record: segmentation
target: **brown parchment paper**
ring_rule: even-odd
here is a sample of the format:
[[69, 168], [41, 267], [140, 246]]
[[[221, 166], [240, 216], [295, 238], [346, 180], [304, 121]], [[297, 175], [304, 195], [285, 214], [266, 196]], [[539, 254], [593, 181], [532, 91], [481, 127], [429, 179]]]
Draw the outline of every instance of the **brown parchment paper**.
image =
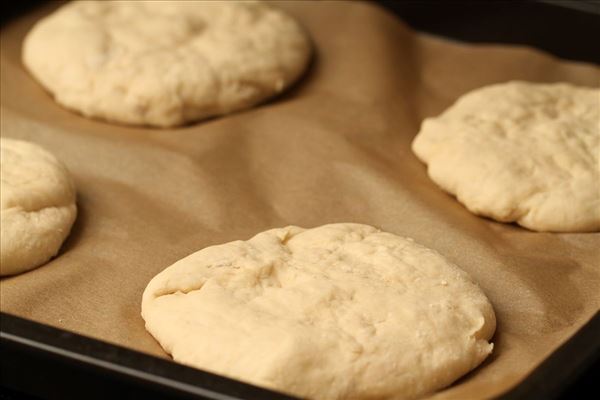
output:
[[461, 44], [417, 33], [374, 4], [355, 2], [287, 2], [280, 4], [302, 22], [315, 40], [316, 58], [306, 77], [287, 94], [254, 109], [176, 129], [161, 130], [120, 126], [83, 118], [58, 106], [26, 72], [19, 59], [22, 38], [33, 22], [53, 8], [55, 4], [7, 25], [1, 33], [1, 136], [30, 140], [44, 146], [66, 163], [78, 187], [78, 218], [58, 257], [37, 270], [0, 280], [1, 310], [157, 356], [167, 357], [145, 329], [139, 314], [141, 295], [150, 278], [177, 260], [208, 245], [249, 238], [260, 231], [290, 224], [309, 227], [335, 222], [368, 223], [390, 232], [411, 237], [436, 250], [471, 274], [492, 301], [498, 321], [494, 353], [483, 365], [434, 398], [455, 399], [492, 397], [513, 388], [600, 309], [600, 235], [538, 233], [474, 216], [428, 179], [425, 168], [409, 150], [422, 118], [438, 114], [464, 92], [487, 84], [515, 79], [545, 82], [565, 81], [588, 86], [600, 85], [600, 69], [591, 65], [562, 61], [535, 50], [514, 46]]

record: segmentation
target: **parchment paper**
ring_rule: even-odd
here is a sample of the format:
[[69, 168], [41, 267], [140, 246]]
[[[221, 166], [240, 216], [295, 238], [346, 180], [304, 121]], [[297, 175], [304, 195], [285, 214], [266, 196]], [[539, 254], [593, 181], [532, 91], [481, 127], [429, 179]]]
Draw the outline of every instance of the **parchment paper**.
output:
[[409, 150], [422, 118], [438, 114], [464, 92], [491, 83], [515, 79], [545, 82], [565, 81], [590, 86], [600, 85], [600, 68], [589, 65], [562, 61], [535, 50], [513, 46], [460, 44], [416, 33], [390, 14], [372, 4], [353, 2], [286, 2], [281, 5], [302, 21], [315, 41], [316, 57], [309, 73], [291, 92], [255, 109], [177, 129], [163, 130], [125, 127], [87, 119], [59, 107], [26, 72], [20, 62], [21, 40], [32, 23], [55, 5], [11, 23], [2, 30], [1, 78], [2, 136], [36, 141], [65, 162], [77, 184], [79, 216], [58, 257], [37, 270], [1, 280], [1, 310], [150, 354], [167, 357], [146, 330], [139, 314], [142, 291], [150, 278], [177, 260], [208, 245], [249, 238], [260, 231], [290, 224], [308, 227], [334, 222], [362, 222], [413, 239], [436, 250], [471, 274], [492, 301], [498, 318], [494, 353], [481, 367], [435, 397], [447, 399], [494, 397], [513, 387], [600, 309], [600, 235], [538, 233], [474, 216], [426, 177], [426, 169]]

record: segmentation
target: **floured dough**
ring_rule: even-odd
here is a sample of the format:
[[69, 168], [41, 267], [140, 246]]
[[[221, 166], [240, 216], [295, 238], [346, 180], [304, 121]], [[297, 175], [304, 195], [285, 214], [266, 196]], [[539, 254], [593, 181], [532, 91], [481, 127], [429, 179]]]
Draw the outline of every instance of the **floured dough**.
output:
[[23, 62], [30, 71], [54, 96], [57, 102], [88, 117], [96, 117], [123, 123], [168, 127], [249, 107], [280, 92], [294, 82], [306, 68], [310, 54], [310, 42], [304, 31], [293, 18], [263, 2], [255, 1], [73, 1], [36, 24], [24, 41]]
[[413, 150], [420, 159], [428, 165], [428, 175], [443, 189], [452, 194], [472, 212], [504, 222], [515, 222], [532, 230], [564, 232], [575, 231], [600, 231], [600, 90], [564, 84], [538, 84], [515, 81], [481, 88], [466, 94], [440, 116], [426, 119], [413, 143]]
[[203, 249], [177, 262], [153, 278], [143, 294], [142, 313], [147, 329], [176, 361], [196, 367], [303, 397], [323, 399], [354, 398], [414, 398], [445, 386], [481, 363], [492, 350], [492, 344], [488, 343], [495, 329], [494, 312], [487, 298], [467, 274], [435, 252], [404, 238], [361, 224], [331, 224], [308, 230], [293, 226], [263, 232], [247, 241], [236, 241]]
[[1, 232], [0, 275], [11, 275], [32, 269], [44, 263], [57, 254], [62, 243], [68, 234], [76, 216], [75, 191], [73, 183], [65, 167], [51, 154], [37, 145], [25, 141], [3, 138], [0, 141], [1, 155], [0, 159], [1, 183], [0, 191], [1, 205], [1, 217], [0, 226]]

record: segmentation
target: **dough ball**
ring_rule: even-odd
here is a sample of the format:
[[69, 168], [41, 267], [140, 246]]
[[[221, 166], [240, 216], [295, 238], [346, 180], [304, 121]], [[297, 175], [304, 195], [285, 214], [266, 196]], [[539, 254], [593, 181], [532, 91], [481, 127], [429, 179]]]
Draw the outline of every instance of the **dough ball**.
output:
[[42, 148], [32, 143], [2, 137], [0, 141], [1, 154], [0, 161], [1, 185], [0, 189], [1, 209], [1, 228], [0, 275], [9, 275], [27, 271], [43, 264], [56, 254], [67, 236], [76, 217], [76, 195], [74, 185], [65, 167], [51, 154]]
[[429, 177], [443, 189], [452, 194], [472, 212], [503, 222], [515, 222], [534, 231], [574, 232], [599, 231], [600, 224], [600, 90], [562, 83], [552, 84], [538, 84], [515, 81], [483, 87], [463, 95], [448, 109], [438, 117], [425, 119], [412, 147], [416, 155], [427, 164]]
[[479, 287], [471, 281], [467, 274], [435, 252], [404, 238], [361, 224], [331, 224], [308, 230], [293, 226], [260, 233], [247, 241], [236, 241], [203, 249], [177, 262], [153, 278], [143, 294], [142, 313], [147, 329], [176, 361], [262, 386], [304, 397], [323, 399], [354, 398], [414, 398], [446, 386], [481, 363], [493, 350], [489, 341], [495, 331], [495, 316], [491, 305]]
[[37, 23], [24, 39], [23, 62], [32, 74], [55, 98], [58, 103], [83, 115], [121, 123], [169, 127], [250, 107], [280, 92], [297, 80], [307, 66], [311, 51], [309, 40], [305, 32], [292, 17], [265, 3], [257, 1], [75, 1], [63, 6]]

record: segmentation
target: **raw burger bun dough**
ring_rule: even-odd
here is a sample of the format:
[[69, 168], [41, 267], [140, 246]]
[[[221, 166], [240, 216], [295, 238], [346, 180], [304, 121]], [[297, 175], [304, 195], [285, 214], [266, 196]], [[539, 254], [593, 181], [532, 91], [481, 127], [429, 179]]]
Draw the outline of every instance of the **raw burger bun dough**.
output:
[[0, 193], [1, 203], [1, 232], [0, 275], [10, 275], [29, 270], [43, 264], [56, 255], [62, 243], [67, 236], [76, 217], [76, 194], [74, 185], [65, 167], [51, 154], [37, 145], [23, 141], [5, 138], [0, 138], [1, 155], [0, 159], [1, 183]]
[[491, 305], [481, 290], [466, 273], [435, 252], [404, 238], [361, 224], [331, 224], [308, 230], [293, 226], [260, 233], [248, 241], [236, 241], [203, 249], [177, 262], [153, 278], [143, 294], [142, 313], [147, 329], [176, 361], [262, 386], [304, 397], [324, 399], [353, 398], [414, 398], [446, 386], [481, 363], [491, 353], [493, 345], [488, 342], [495, 330], [495, 316]]
[[121, 123], [169, 127], [250, 107], [280, 92], [297, 80], [307, 66], [311, 51], [310, 42], [305, 32], [292, 17], [265, 3], [257, 1], [75, 1], [63, 6], [37, 23], [25, 38], [23, 50], [23, 62], [36, 79], [54, 95], [57, 102], [88, 117], [95, 117]]
[[412, 147], [416, 155], [427, 165], [430, 178], [446, 191], [452, 194], [472, 212], [504, 222], [515, 222], [534, 231], [574, 232], [599, 231], [600, 224], [600, 90], [564, 84], [538, 84], [515, 81], [483, 87], [463, 95], [448, 109], [438, 117], [425, 119]]

